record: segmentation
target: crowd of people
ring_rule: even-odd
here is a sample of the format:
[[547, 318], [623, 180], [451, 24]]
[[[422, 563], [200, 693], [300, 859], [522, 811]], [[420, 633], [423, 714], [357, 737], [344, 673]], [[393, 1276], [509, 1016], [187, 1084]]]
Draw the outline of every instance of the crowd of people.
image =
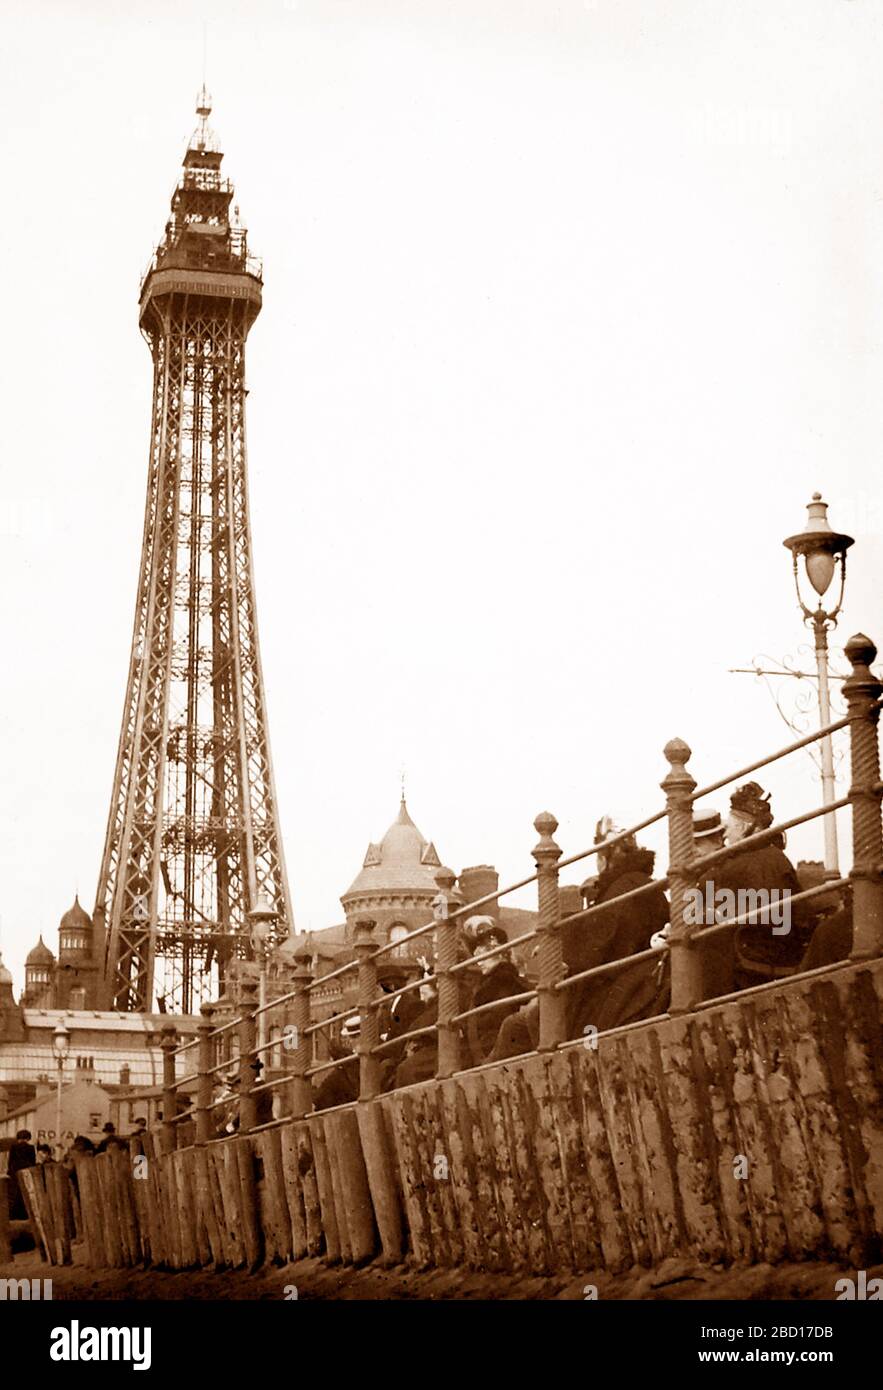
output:
[[[717, 932], [697, 942], [701, 999], [709, 1000], [848, 957], [851, 948], [852, 924], [849, 891], [789, 903], [803, 889], [780, 832], [761, 844], [741, 844], [774, 824], [769, 795], [754, 781], [735, 789], [725, 821], [715, 809], [696, 810], [693, 817], [696, 887], [691, 931], [722, 924], [742, 912], [744, 902], [765, 904], [748, 923]], [[666, 1013], [670, 1003], [670, 903], [664, 887], [653, 879], [655, 855], [605, 816], [596, 825], [597, 875], [582, 885], [585, 904], [595, 909], [589, 916], [574, 914], [562, 921], [561, 940], [566, 979], [644, 953], [644, 957], [613, 971], [578, 979], [564, 990], [566, 1037], [574, 1039]], [[539, 1040], [539, 1006], [536, 998], [525, 1003], [514, 997], [532, 991], [537, 977], [531, 960], [519, 967], [506, 945], [507, 934], [491, 917], [473, 916], [460, 927], [460, 957], [472, 966], [461, 973], [461, 1012], [482, 1009], [459, 1024], [461, 1066], [466, 1068], [535, 1051]], [[419, 988], [402, 994], [417, 968], [411, 962], [384, 960], [378, 972], [379, 987], [389, 998], [380, 1011], [382, 1092], [434, 1077], [437, 1067], [438, 990], [427, 961]], [[314, 1083], [314, 1108], [322, 1109], [356, 1099], [359, 1088], [359, 1058], [350, 1052], [353, 1039], [343, 1038], [331, 1052], [341, 1063]], [[730, 852], [702, 869], [702, 863], [726, 849]]]
[[19, 1129], [9, 1147], [5, 1167], [9, 1180], [9, 1218], [14, 1221], [27, 1221], [27, 1212], [17, 1175], [21, 1171], [58, 1160], [69, 1171], [75, 1191], [77, 1187], [75, 1160], [77, 1156], [94, 1156], [113, 1149], [128, 1151], [147, 1130], [147, 1120], [143, 1117], [135, 1118], [132, 1134], [125, 1136], [117, 1133], [114, 1123], [109, 1121], [103, 1127], [100, 1140], [94, 1141], [84, 1134], [77, 1135], [66, 1149], [59, 1145], [55, 1149], [44, 1141], [34, 1145], [31, 1131], [26, 1128]]

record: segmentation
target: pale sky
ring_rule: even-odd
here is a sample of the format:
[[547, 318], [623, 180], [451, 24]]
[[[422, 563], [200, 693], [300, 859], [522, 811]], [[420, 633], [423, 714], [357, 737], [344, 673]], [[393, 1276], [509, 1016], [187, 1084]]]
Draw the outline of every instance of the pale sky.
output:
[[[877, 482], [883, 415], [883, 13], [873, 0], [286, 0], [275, 3], [5, 3], [0, 66], [0, 152], [4, 177], [0, 592], [5, 658], [0, 689], [0, 946], [21, 985], [24, 956], [40, 931], [55, 950], [57, 922], [77, 891], [91, 911], [107, 818], [131, 633], [147, 471], [151, 362], [136, 323], [139, 280], [165, 219], [201, 83], [204, 17], [214, 124], [265, 279], [264, 309], [249, 338], [249, 455], [258, 611], [281, 822], [297, 926], [317, 929], [342, 919], [338, 898], [396, 813], [403, 766], [412, 816], [452, 868], [492, 861], [507, 881], [531, 872], [535, 814], [554, 811], [565, 854], [585, 847], [602, 812], [628, 823], [660, 806], [664, 742], [678, 734], [694, 747], [693, 774], [705, 783], [790, 740], [768, 693], [753, 677], [728, 673], [761, 652], [780, 659], [805, 641], [781, 538], [802, 527], [811, 491], [823, 490], [834, 525], [854, 535], [840, 641], [859, 629], [882, 640], [883, 507]], [[760, 776], [782, 817], [821, 800], [812, 763], [802, 754]], [[788, 842], [792, 857], [821, 857], [820, 823]]]

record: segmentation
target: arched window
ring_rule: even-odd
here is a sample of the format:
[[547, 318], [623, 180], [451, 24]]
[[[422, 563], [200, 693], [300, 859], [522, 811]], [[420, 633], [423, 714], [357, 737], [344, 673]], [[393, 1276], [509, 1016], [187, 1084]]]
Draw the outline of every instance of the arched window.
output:
[[[388, 939], [390, 944], [401, 942], [409, 935], [409, 929], [407, 925], [400, 922], [396, 922], [390, 927]], [[407, 954], [407, 948], [403, 946], [397, 946], [389, 953], [394, 957], [401, 957]]]

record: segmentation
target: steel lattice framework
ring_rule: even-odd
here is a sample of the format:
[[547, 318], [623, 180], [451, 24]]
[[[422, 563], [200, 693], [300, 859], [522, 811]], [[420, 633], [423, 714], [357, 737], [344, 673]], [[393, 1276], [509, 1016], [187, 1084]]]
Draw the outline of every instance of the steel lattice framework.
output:
[[261, 266], [250, 257], [229, 181], [220, 176], [221, 154], [206, 121], [212, 108], [204, 89], [197, 107], [200, 122], [188, 146], [164, 235], [142, 285], [139, 322], [153, 354], [153, 413], [145, 522], [130, 667], [109, 819], [95, 908], [95, 924], [107, 931], [106, 1003], [119, 1010], [150, 1010], [155, 996], [169, 1012], [188, 1013], [223, 990], [229, 959], [251, 954], [248, 914], [263, 891], [275, 911], [278, 940], [293, 929], [268, 739], [256, 617], [247, 486], [244, 361], [246, 336], [261, 307]]

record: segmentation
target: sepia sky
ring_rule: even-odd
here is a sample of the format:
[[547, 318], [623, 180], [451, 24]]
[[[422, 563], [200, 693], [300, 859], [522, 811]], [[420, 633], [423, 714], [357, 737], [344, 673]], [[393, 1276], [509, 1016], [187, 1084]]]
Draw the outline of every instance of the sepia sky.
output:
[[[402, 768], [412, 817], [451, 867], [493, 862], [507, 881], [531, 872], [535, 814], [553, 810], [565, 854], [587, 846], [602, 812], [627, 823], [658, 808], [665, 741], [679, 734], [693, 746], [693, 775], [706, 783], [790, 740], [770, 695], [754, 677], [728, 673], [761, 652], [779, 659], [806, 643], [781, 538], [802, 527], [810, 492], [822, 489], [835, 525], [854, 534], [840, 641], [859, 629], [882, 639], [883, 504], [878, 483], [883, 401], [883, 13], [875, 0], [266, 0], [250, 3], [6, 1], [0, 62], [0, 165], [4, 175], [0, 611], [4, 657], [0, 682], [0, 946], [21, 985], [24, 956], [40, 931], [55, 950], [57, 922], [76, 892], [92, 910], [109, 803], [131, 633], [146, 481], [151, 362], [137, 325], [138, 282], [163, 226], [202, 79], [204, 19], [213, 119], [254, 250], [264, 258], [264, 309], [249, 338], [249, 456], [258, 610], [280, 813], [297, 925], [317, 929], [342, 919], [338, 899], [396, 813]], [[812, 762], [802, 753], [760, 776], [783, 817], [820, 800]], [[788, 842], [793, 858], [822, 856], [819, 824]]]

